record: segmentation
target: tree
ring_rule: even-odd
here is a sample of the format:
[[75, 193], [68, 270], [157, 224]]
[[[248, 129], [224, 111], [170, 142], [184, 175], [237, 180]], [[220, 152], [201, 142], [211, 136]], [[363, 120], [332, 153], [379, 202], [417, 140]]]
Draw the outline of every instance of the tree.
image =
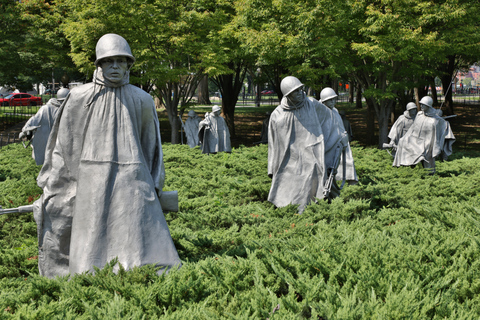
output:
[[115, 2], [107, 0], [90, 1], [64, 0], [71, 11], [63, 28], [72, 44], [72, 56], [74, 61], [81, 70], [86, 73], [92, 73], [96, 41], [105, 33], [116, 33], [122, 35], [129, 43], [136, 58], [131, 74], [133, 83], [137, 83], [148, 90], [152, 89], [152, 94], [161, 99], [166, 109], [171, 127], [171, 143], [180, 143], [179, 134], [180, 124], [178, 116], [178, 109], [179, 103], [185, 105], [193, 95], [196, 87], [203, 76], [203, 70], [199, 59], [209, 32], [210, 12], [203, 10], [200, 3], [188, 1], [166, 0]]

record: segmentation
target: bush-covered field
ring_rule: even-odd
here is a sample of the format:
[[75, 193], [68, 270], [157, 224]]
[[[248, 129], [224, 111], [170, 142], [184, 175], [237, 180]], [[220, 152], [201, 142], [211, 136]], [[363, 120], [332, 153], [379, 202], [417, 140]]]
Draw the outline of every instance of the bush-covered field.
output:
[[[155, 319], [159, 318], [182, 319], [479, 319], [480, 313], [480, 163], [477, 153], [456, 153], [446, 162], [437, 162], [437, 175], [431, 176], [421, 168], [391, 168], [392, 158], [383, 150], [352, 147], [360, 181], [358, 185], [345, 187], [341, 196], [329, 204], [323, 201], [309, 207], [299, 216], [294, 206], [276, 209], [266, 201], [270, 185], [266, 172], [267, 145], [235, 148], [231, 154], [201, 155], [199, 148], [191, 149], [187, 146], [164, 144], [167, 175], [166, 190], [179, 190], [180, 211], [166, 214], [172, 236], [183, 262], [183, 268], [158, 277], [153, 267], [146, 266], [113, 274], [111, 265], [97, 271], [96, 275], [85, 274], [51, 280], [38, 276], [36, 230], [32, 214], [12, 214], [0, 216], [0, 319]], [[17, 144], [0, 149], [0, 203], [4, 208], [28, 204], [35, 200], [41, 192], [34, 182], [39, 169], [31, 158], [30, 151]]]

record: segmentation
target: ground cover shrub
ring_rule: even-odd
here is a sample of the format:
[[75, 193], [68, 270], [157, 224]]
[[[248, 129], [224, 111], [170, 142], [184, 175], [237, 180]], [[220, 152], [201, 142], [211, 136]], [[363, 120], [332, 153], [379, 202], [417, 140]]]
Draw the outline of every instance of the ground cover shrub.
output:
[[[160, 277], [151, 266], [113, 272], [114, 261], [94, 273], [54, 279], [40, 278], [36, 265], [36, 227], [31, 214], [12, 214], [0, 216], [0, 319], [116, 319], [121, 317], [135, 319], [267, 319], [373, 319], [478, 319], [480, 315], [480, 202], [479, 197], [480, 163], [475, 152], [456, 153], [447, 161], [437, 163], [437, 173], [431, 176], [421, 168], [392, 168], [392, 159], [385, 151], [357, 146], [352, 147], [360, 183], [345, 187], [341, 195], [330, 204], [324, 201], [308, 206], [300, 216], [294, 206], [276, 208], [266, 200], [271, 185], [267, 174], [267, 145], [234, 148], [230, 154], [203, 155], [199, 149], [186, 146], [164, 144], [164, 156], [166, 171], [165, 190], [179, 190], [180, 211], [165, 214], [171, 233], [183, 263], [183, 267]], [[34, 182], [39, 169], [31, 158], [30, 151], [18, 144], [0, 149], [0, 206], [11, 207], [31, 203], [42, 193]]]

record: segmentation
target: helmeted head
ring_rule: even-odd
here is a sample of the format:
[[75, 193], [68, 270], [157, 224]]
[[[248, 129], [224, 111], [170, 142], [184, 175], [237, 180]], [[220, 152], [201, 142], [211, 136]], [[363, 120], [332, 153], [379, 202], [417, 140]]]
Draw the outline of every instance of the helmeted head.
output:
[[413, 102], [409, 102], [406, 107], [407, 112], [408, 111], [412, 109], [416, 109], [417, 107], [417, 105]]
[[305, 85], [301, 83], [299, 79], [293, 76], [287, 76], [282, 80], [280, 85], [283, 96], [287, 96], [291, 93], [297, 89], [301, 88]]
[[135, 62], [135, 57], [133, 56], [129, 45], [125, 39], [119, 35], [110, 33], [102, 36], [98, 41], [96, 45], [96, 58], [95, 65], [98, 66], [102, 59], [110, 57], [121, 56], [126, 57], [129, 61], [130, 66]]
[[190, 110], [188, 113], [188, 116], [193, 118], [194, 116], [195, 118], [196, 114], [194, 110]]
[[215, 105], [212, 107], [212, 113], [216, 115], [219, 115], [220, 113], [221, 108], [219, 106]]
[[433, 100], [432, 98], [428, 96], [424, 96], [419, 102], [421, 109], [424, 111], [428, 110], [429, 108], [433, 108]]
[[327, 87], [323, 89], [320, 94], [320, 101], [323, 103], [327, 101], [338, 97], [338, 96], [332, 88], [328, 87]]
[[60, 88], [62, 89], [58, 90], [57, 94], [57, 98], [55, 98], [59, 101], [63, 101], [66, 98], [70, 91], [69, 89], [65, 88]]
[[425, 105], [429, 107], [433, 107], [433, 100], [432, 98], [428, 96], [424, 96], [419, 102], [420, 105]]
[[407, 112], [408, 112], [410, 117], [414, 119], [417, 113], [417, 105], [413, 102], [409, 102], [406, 107]]

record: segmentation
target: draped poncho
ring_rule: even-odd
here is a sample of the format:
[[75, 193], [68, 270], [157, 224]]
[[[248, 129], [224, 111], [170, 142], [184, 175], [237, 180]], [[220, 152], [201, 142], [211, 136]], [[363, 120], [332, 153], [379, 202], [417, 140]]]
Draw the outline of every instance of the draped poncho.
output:
[[305, 98], [298, 106], [288, 106], [285, 96], [281, 104], [272, 112], [269, 125], [268, 148], [268, 173], [272, 180], [271, 188], [267, 199], [278, 207], [283, 207], [289, 204], [299, 204], [299, 213], [303, 212], [305, 206], [318, 198], [322, 200], [325, 182], [327, 178], [327, 169], [333, 167], [336, 149], [342, 137], [342, 128], [336, 123], [333, 111], [314, 99]]
[[196, 114], [192, 117], [189, 116], [185, 122], [185, 126], [184, 126], [186, 138], [187, 138], [187, 144], [191, 147], [189, 148], [193, 148], [199, 145], [199, 139], [198, 134], [199, 128], [199, 124], [201, 120], [202, 119]]
[[43, 165], [45, 156], [45, 151], [49, 135], [52, 128], [55, 120], [56, 114], [61, 104], [61, 102], [54, 98], [51, 98], [46, 105], [42, 106], [33, 117], [30, 118], [22, 129], [22, 132], [30, 131], [34, 131], [34, 134], [31, 140], [31, 144], [33, 148], [32, 155], [37, 165]]
[[411, 117], [408, 111], [404, 111], [403, 115], [400, 115], [399, 117], [392, 126], [389, 132], [388, 137], [395, 146], [398, 145], [400, 138], [404, 136], [414, 122], [414, 118]]
[[455, 138], [451, 129], [449, 122], [438, 116], [434, 109], [427, 113], [420, 111], [417, 115], [412, 125], [403, 137], [399, 139], [397, 150], [393, 164], [393, 166], [408, 166], [415, 165], [422, 161], [426, 168], [435, 168], [435, 158], [440, 157], [445, 160], [452, 152], [452, 146], [455, 141]]
[[[202, 153], [231, 152], [231, 146], [230, 135], [228, 127], [224, 119], [220, 116], [216, 116], [212, 113], [213, 114], [207, 114], [204, 120], [199, 123], [199, 134], [202, 145]], [[203, 140], [202, 137], [202, 133], [203, 135]]]
[[110, 83], [103, 79], [100, 68], [94, 77], [94, 82], [73, 88], [59, 111], [47, 146], [45, 163], [38, 177], [38, 184], [44, 191], [40, 211], [35, 214], [38, 226], [39, 240], [39, 266], [40, 274], [50, 277], [93, 270], [93, 266], [100, 267], [115, 258], [126, 269], [147, 264], [154, 264], [166, 268], [181, 264], [163, 214], [158, 195], [162, 190], [165, 174], [158, 119], [152, 97], [139, 88], [128, 84], [128, 73], [121, 84]]
[[[336, 176], [336, 181], [341, 181], [345, 178], [350, 184], [356, 184], [358, 181], [358, 179], [355, 167], [354, 162], [352, 151], [349, 142], [345, 150], [345, 160], [343, 153], [340, 160], [338, 169], [338, 173]], [[339, 110], [334, 107], [333, 106], [332, 111], [335, 117], [336, 124], [340, 127], [342, 132], [348, 133], [344, 125], [344, 121], [338, 111]], [[345, 172], [345, 177], [343, 177], [343, 172]], [[345, 164], [345, 170], [342, 168]]]

